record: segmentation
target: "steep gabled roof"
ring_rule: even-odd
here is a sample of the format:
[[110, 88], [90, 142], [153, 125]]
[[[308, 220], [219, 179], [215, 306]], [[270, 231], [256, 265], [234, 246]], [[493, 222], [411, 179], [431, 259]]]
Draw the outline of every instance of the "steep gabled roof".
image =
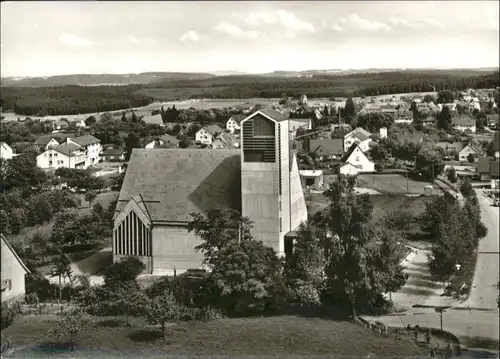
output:
[[36, 144], [34, 145], [41, 145], [46, 146], [54, 137], [51, 135], [44, 135], [39, 137], [38, 137], [34, 143]]
[[229, 118], [232, 119], [237, 123], [239, 124], [246, 116], [241, 114], [235, 114], [237, 115], [233, 115]]
[[287, 117], [281, 113], [269, 107], [267, 107], [259, 110], [251, 115], [252, 116], [256, 114], [256, 113], [260, 113], [265, 116], [277, 122], [285, 121], [289, 119]]
[[205, 126], [204, 129], [213, 136], [217, 134], [218, 133], [222, 133], [225, 131], [222, 129], [217, 125], [208, 125], [210, 126]]
[[121, 211], [134, 196], [141, 195], [152, 220], [163, 222], [177, 222], [183, 226], [192, 219], [189, 213], [206, 213], [209, 209], [219, 206], [241, 210], [241, 159], [239, 150], [173, 149], [158, 149], [153, 151], [145, 149], [134, 149], [129, 162], [117, 204], [117, 212]]
[[483, 151], [478, 147], [471, 143], [470, 143], [463, 147], [461, 151], [463, 151], [466, 147], [470, 147], [473, 151], [479, 154], [481, 154]]
[[3, 245], [2, 246], [2, 251], [5, 250], [4, 245], [8, 248], [7, 249], [11, 251], [13, 255], [22, 267], [26, 272], [26, 274], [32, 273], [30, 271], [18, 255], [17, 253], [1, 232], [0, 234], [1, 240]]
[[144, 116], [142, 119], [146, 124], [163, 125], [163, 122], [161, 114], [158, 114], [154, 115]]
[[354, 136], [359, 139], [359, 140], [364, 141], [370, 138], [371, 134], [367, 131], [360, 127], [358, 127], [356, 128], [345, 136], [346, 137], [350, 136]]
[[325, 140], [317, 139], [312, 139], [310, 142], [310, 150], [318, 155], [328, 156], [333, 155], [342, 155], [343, 151], [343, 143], [342, 139], [329, 139]]
[[341, 160], [343, 162], [347, 161], [347, 160], [351, 155], [354, 151], [355, 149], [359, 147], [357, 143], [353, 143], [346, 153], [343, 156]]

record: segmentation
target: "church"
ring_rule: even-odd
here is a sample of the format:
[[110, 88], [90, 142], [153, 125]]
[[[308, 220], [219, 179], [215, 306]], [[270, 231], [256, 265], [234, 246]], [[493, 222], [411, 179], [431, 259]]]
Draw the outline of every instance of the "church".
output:
[[201, 241], [192, 233], [188, 233], [187, 226], [192, 218], [190, 213], [205, 213], [212, 208], [219, 206], [237, 210], [254, 222], [253, 236], [284, 256], [290, 240], [287, 235], [296, 230], [301, 223], [307, 220], [307, 210], [300, 179], [296, 155], [290, 148], [290, 136], [289, 119], [279, 112], [269, 108], [255, 112], [241, 121], [242, 145], [240, 149], [133, 149], [118, 200], [114, 218], [113, 243], [113, 260], [117, 261], [128, 255], [138, 256], [146, 266], [146, 273], [157, 275], [170, 275], [175, 271], [179, 274], [189, 269], [201, 268], [203, 256], [194, 249]]

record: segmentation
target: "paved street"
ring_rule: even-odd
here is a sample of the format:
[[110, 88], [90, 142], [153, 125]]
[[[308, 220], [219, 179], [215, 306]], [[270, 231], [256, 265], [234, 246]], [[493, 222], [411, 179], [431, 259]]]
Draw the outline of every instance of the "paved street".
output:
[[497, 309], [499, 274], [499, 207], [492, 206], [492, 199], [484, 195], [481, 190], [476, 190], [481, 206], [481, 219], [488, 229], [488, 235], [480, 241], [476, 266], [471, 290], [469, 299], [465, 304], [473, 308], [492, 309]]

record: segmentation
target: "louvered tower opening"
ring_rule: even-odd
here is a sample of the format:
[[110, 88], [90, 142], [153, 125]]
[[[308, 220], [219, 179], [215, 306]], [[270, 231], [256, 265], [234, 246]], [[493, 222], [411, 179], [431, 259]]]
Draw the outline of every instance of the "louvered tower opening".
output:
[[281, 196], [282, 192], [282, 168], [281, 157], [282, 159], [281, 152], [281, 124], [278, 124], [278, 156], [279, 176], [279, 193]]
[[242, 134], [242, 143], [244, 159], [244, 162], [269, 162], [274, 163], [276, 160], [276, 146], [275, 142], [276, 138], [275, 133], [275, 123], [260, 115], [256, 115], [255, 117], [243, 123]]

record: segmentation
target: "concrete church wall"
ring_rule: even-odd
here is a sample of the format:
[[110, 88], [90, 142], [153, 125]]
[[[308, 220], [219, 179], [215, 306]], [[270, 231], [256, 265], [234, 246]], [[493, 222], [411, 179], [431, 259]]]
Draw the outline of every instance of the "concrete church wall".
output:
[[196, 252], [194, 248], [201, 243], [201, 240], [192, 233], [188, 233], [187, 228], [181, 226], [177, 227], [173, 226], [154, 226], [152, 235], [153, 245], [153, 274], [166, 275], [172, 275], [175, 269], [178, 275], [189, 269], [196, 269], [201, 267], [203, 259], [202, 253]]

